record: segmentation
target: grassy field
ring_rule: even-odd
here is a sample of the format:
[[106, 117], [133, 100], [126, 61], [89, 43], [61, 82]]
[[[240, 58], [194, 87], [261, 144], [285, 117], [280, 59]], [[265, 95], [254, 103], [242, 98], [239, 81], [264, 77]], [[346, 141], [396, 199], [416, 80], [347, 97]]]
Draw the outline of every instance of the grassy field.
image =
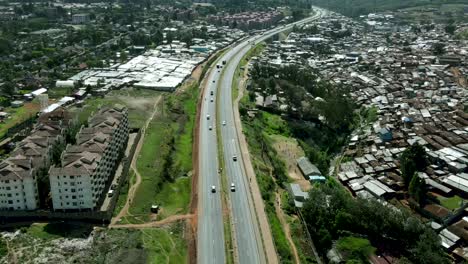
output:
[[175, 141], [175, 150], [176, 160], [180, 162], [181, 168], [185, 171], [190, 171], [192, 168], [192, 155], [193, 133], [196, 115], [197, 102], [198, 92], [198, 87], [193, 87], [188, 89], [185, 96], [182, 98], [183, 104], [184, 113], [187, 119], [184, 124], [183, 131], [179, 137]]
[[186, 263], [187, 255], [187, 247], [185, 239], [183, 239], [183, 234], [184, 230], [183, 223], [172, 224], [169, 228], [149, 229], [141, 229], [143, 244], [144, 248], [148, 251], [148, 259], [147, 263], [152, 263], [156, 264], [163, 263], [174, 263], [172, 264]]
[[151, 123], [146, 131], [146, 133], [143, 145], [137, 161], [137, 168], [142, 178], [142, 181], [130, 205], [130, 213], [138, 217], [138, 219], [130, 218], [133, 220], [126, 219], [133, 223], [145, 222], [149, 220], [150, 206], [156, 202], [155, 199], [161, 188], [162, 182], [161, 175], [164, 168], [165, 158], [170, 152], [170, 148], [167, 141], [171, 136], [173, 132], [172, 126], [165, 121], [160, 120], [156, 120]]
[[127, 221], [133, 223], [147, 222], [150, 218], [149, 208], [153, 204], [161, 205], [161, 213], [157, 219], [164, 218], [171, 215], [187, 212], [190, 197], [190, 179], [186, 177], [192, 169], [192, 151], [193, 129], [196, 111], [196, 102], [198, 95], [198, 86], [194, 85], [177, 95], [173, 94], [165, 98], [157, 116], [153, 120], [146, 131], [143, 146], [138, 158], [137, 168], [142, 177], [142, 182], [134, 198], [131, 202], [130, 213], [135, 217], [126, 217]]
[[113, 212], [113, 217], [115, 217], [120, 211], [124, 206], [126, 202], [128, 194], [129, 188], [135, 181], [136, 180], [135, 177], [136, 177], [134, 172], [130, 167], [129, 172], [129, 177], [127, 183], [122, 184], [119, 194], [119, 197], [116, 204], [115, 208]]
[[[72, 227], [61, 224], [56, 225], [36, 224], [26, 228], [20, 228], [21, 232], [9, 239], [9, 247], [16, 252], [17, 263], [96, 263], [111, 264], [118, 263], [122, 264], [145, 263], [185, 263], [187, 258], [187, 247], [184, 237], [184, 223], [167, 225], [163, 228], [151, 228], [138, 230], [134, 229], [109, 229], [97, 228], [91, 234], [92, 226], [82, 225]], [[0, 263], [13, 263], [5, 258], [7, 250], [5, 240], [0, 237]], [[62, 230], [73, 230], [73, 232], [66, 232]]]
[[156, 195], [155, 202], [162, 207], [161, 211], [158, 215], [158, 219], [163, 219], [169, 216], [180, 213], [185, 213], [188, 209], [188, 205], [190, 201], [190, 189], [191, 179], [186, 177], [182, 177], [177, 179], [176, 179], [174, 183], [165, 183], [160, 191]]
[[142, 127], [152, 111], [156, 98], [164, 93], [158, 91], [130, 88], [112, 91], [103, 98], [99, 97], [93, 97], [86, 99], [85, 104], [82, 108], [76, 107], [71, 108], [71, 111], [76, 113], [80, 122], [84, 122], [92, 113], [97, 111], [102, 106], [108, 106], [116, 104], [120, 104], [126, 106], [129, 111], [129, 123], [131, 128], [138, 128]]
[[10, 117], [4, 120], [0, 125], [0, 138], [4, 137], [9, 129], [22, 122], [34, 116], [39, 112], [40, 108], [39, 104], [36, 100], [31, 102], [25, 103], [25, 105], [21, 107], [17, 108], [7, 107], [2, 111], [10, 114]]
[[441, 205], [450, 210], [455, 210], [461, 207], [461, 204], [464, 200], [460, 197], [456, 195], [455, 196], [448, 198], [439, 198], [439, 200], [441, 203]]

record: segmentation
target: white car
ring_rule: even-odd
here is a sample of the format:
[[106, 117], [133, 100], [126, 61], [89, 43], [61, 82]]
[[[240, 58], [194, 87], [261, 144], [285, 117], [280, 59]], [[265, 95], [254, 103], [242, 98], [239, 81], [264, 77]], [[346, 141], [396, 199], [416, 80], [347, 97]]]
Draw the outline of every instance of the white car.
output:
[[207, 120], [210, 120], [210, 115], [208, 113], [206, 117], [207, 117]]
[[212, 126], [209, 126], [209, 130], [212, 130]]
[[212, 96], [210, 100], [212, 103], [214, 100]]
[[214, 193], [216, 192], [216, 188], [213, 184], [213, 186], [211, 186], [211, 192]]
[[233, 155], [233, 161], [237, 161], [237, 156], [235, 155]]
[[235, 184], [233, 183], [232, 182], [230, 188], [231, 192], [235, 192]]
[[222, 121], [222, 125], [225, 126], [226, 125], [226, 121]]

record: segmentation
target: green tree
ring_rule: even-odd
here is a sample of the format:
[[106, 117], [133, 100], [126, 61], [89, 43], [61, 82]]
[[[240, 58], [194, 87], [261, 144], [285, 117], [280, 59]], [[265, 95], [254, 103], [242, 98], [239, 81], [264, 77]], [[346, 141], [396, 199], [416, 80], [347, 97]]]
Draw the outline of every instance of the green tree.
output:
[[181, 41], [186, 43], [188, 48], [189, 47], [192, 45], [192, 41], [193, 35], [191, 31], [186, 31], [184, 32], [183, 32], [180, 39], [181, 39]]
[[424, 206], [426, 198], [427, 191], [426, 186], [424, 179], [420, 178], [417, 174], [417, 173], [413, 175], [411, 182], [410, 182], [408, 191], [415, 201], [417, 201], [421, 207]]
[[173, 35], [172, 31], [168, 31], [166, 34], [166, 38], [167, 44], [171, 44], [173, 42], [174, 38], [174, 33]]
[[404, 179], [405, 186], [409, 186], [410, 183], [414, 174], [416, 173], [416, 166], [414, 161], [409, 157], [408, 156], [403, 154], [401, 158], [400, 159], [400, 169], [402, 173], [403, 181]]
[[432, 46], [432, 50], [434, 54], [435, 55], [441, 55], [445, 53], [445, 44], [438, 42], [440, 43], [436, 43]]
[[402, 154], [400, 158], [400, 170], [402, 171], [402, 175], [406, 186], [409, 186], [414, 174], [418, 171], [422, 171], [426, 169], [427, 165], [428, 165], [427, 154], [424, 147], [416, 143], [407, 148]]
[[15, 94], [16, 90], [14, 84], [11, 82], [6, 82], [2, 85], [1, 89], [3, 94], [9, 97], [11, 97]]
[[363, 238], [353, 237], [346, 237], [340, 238], [337, 242], [337, 248], [345, 257], [348, 261], [350, 260], [359, 263], [368, 263], [368, 257], [374, 253], [376, 249], [370, 244], [369, 240]]
[[0, 55], [6, 55], [12, 52], [13, 50], [13, 45], [11, 41], [5, 38], [0, 37]]
[[157, 45], [161, 44], [163, 42], [164, 38], [163, 34], [159, 28], [158, 31], [157, 29], [153, 35], [152, 34], [152, 39], [153, 43], [155, 43]]
[[452, 24], [449, 24], [451, 25], [448, 25], [445, 27], [445, 31], [450, 34], [453, 35], [456, 29], [456, 26]]

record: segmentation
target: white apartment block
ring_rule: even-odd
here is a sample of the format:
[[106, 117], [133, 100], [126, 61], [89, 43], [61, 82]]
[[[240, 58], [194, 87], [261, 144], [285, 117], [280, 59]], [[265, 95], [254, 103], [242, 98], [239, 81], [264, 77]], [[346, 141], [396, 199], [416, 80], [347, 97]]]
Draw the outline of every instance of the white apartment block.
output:
[[35, 210], [38, 206], [38, 201], [37, 184], [35, 175], [35, 171], [32, 166], [32, 160], [28, 159], [23, 156], [19, 156], [12, 158], [8, 158], [0, 163], [0, 210]]
[[15, 149], [11, 152], [10, 157], [0, 162], [0, 210], [33, 210], [38, 208], [39, 204], [39, 197], [37, 185], [37, 172], [41, 169], [49, 167], [52, 154], [52, 146], [63, 141], [63, 136], [65, 132], [65, 127], [69, 124], [70, 120], [64, 112], [57, 111], [57, 112], [42, 116], [31, 134], [20, 142]]
[[126, 108], [118, 106], [111, 108], [104, 108], [88, 120], [88, 127], [82, 127], [77, 136], [77, 142], [75, 146], [68, 145], [66, 149], [62, 154], [62, 162], [61, 167], [51, 167], [49, 171], [49, 176], [53, 206], [54, 210], [93, 210], [99, 207], [99, 203], [106, 193], [106, 184], [113, 175], [111, 175], [119, 160], [118, 159], [123, 150], [128, 139], [129, 128], [128, 125], [128, 113]]

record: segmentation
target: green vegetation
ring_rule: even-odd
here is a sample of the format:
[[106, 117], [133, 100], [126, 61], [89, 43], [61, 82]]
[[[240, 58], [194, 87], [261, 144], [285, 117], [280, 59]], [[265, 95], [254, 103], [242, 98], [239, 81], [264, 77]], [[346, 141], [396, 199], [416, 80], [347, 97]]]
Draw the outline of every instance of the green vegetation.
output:
[[454, 196], [449, 198], [447, 198], [439, 197], [439, 202], [440, 200], [441, 205], [450, 210], [454, 210], [459, 209], [464, 201], [462, 198], [457, 195]]
[[88, 224], [73, 223], [59, 222], [54, 223], [50, 223], [46, 224], [42, 223], [37, 223], [33, 224], [27, 228], [21, 228], [20, 231], [24, 232], [33, 237], [48, 241], [54, 239], [62, 237], [77, 238], [86, 238], [92, 230], [92, 225]]
[[385, 245], [390, 252], [399, 252], [401, 256], [407, 258], [414, 263], [438, 264], [449, 263], [448, 259], [440, 245], [440, 239], [432, 229], [422, 223], [407, 210], [382, 205], [379, 201], [372, 199], [353, 198], [349, 193], [336, 183], [330, 182], [326, 184], [316, 186], [310, 192], [310, 197], [304, 204], [302, 212], [318, 251], [324, 254], [332, 247], [332, 241], [344, 236], [364, 237], [370, 241], [372, 245]]
[[244, 68], [252, 57], [256, 56], [262, 52], [266, 47], [266, 43], [262, 42], [261, 42], [248, 51], [242, 58], [234, 74], [234, 76], [232, 84], [232, 99], [233, 101], [237, 99], [239, 91], [239, 85], [241, 80], [244, 76]]
[[[228, 213], [223, 215], [223, 229], [224, 233], [225, 247], [226, 263], [230, 264], [234, 264], [234, 257], [233, 242], [231, 225], [233, 220], [230, 213]], [[221, 190], [222, 208], [224, 212], [229, 212], [228, 206], [229, 206], [228, 194], [227, 194], [229, 186], [227, 179], [226, 170], [221, 170], [220, 174], [221, 178]], [[225, 168], [225, 162], [223, 156], [223, 148], [221, 132], [221, 126], [215, 126], [218, 135], [217, 140], [217, 144], [218, 164], [219, 168]], [[216, 107], [217, 114], [219, 114], [219, 110], [220, 104], [217, 104]], [[217, 96], [216, 100], [219, 100], [220, 92], [215, 95]]]
[[85, 103], [86, 105], [81, 108], [74, 107], [70, 110], [76, 113], [80, 123], [86, 122], [91, 113], [96, 112], [100, 107], [118, 104], [126, 106], [129, 111], [129, 124], [131, 128], [141, 128], [152, 112], [155, 101], [162, 93], [157, 91], [140, 89], [128, 88], [129, 89], [113, 90], [104, 97], [94, 97], [86, 99]]
[[[105, 264], [120, 263], [124, 264], [141, 263], [185, 263], [187, 258], [187, 247], [184, 236], [185, 224], [180, 222], [164, 226], [163, 228], [128, 229], [105, 229], [86, 224], [57, 223], [43, 224], [34, 224], [28, 227], [22, 227], [20, 233], [9, 239], [9, 249], [15, 253], [19, 263], [36, 263], [44, 260], [44, 258], [49, 258], [49, 262], [58, 263], [101, 263]], [[7, 254], [6, 241], [0, 237], [0, 261], [5, 262], [6, 260], [1, 258]], [[56, 246], [60, 244], [64, 246]]]
[[[331, 157], [341, 150], [349, 134], [354, 128], [358, 119], [354, 111], [356, 107], [348, 95], [350, 91], [345, 87], [336, 86], [319, 80], [312, 69], [300, 68], [296, 65], [286, 66], [278, 69], [263, 65], [254, 64], [252, 71], [252, 88], [249, 92], [248, 100], [243, 100], [240, 109], [241, 114], [246, 115], [248, 109], [254, 108], [255, 91], [260, 91], [263, 97], [279, 94], [279, 88], [283, 91], [284, 103], [288, 108], [281, 111], [276, 107], [263, 109], [286, 121], [288, 127], [279, 133], [297, 138], [309, 159], [325, 174], [328, 170]], [[278, 78], [271, 77], [276, 75]], [[278, 114], [282, 114], [281, 118]]]
[[336, 246], [339, 251], [344, 255], [348, 264], [349, 262], [356, 263], [368, 263], [368, 257], [374, 253], [376, 249], [370, 245], [369, 240], [361, 238], [355, 237], [351, 237], [346, 237], [340, 238], [337, 242]]
[[360, 114], [360, 116], [362, 116], [366, 122], [367, 124], [371, 124], [378, 120], [378, 109], [376, 106], [372, 106], [368, 108], [361, 109]]
[[132, 223], [145, 222], [149, 220], [149, 210], [152, 204], [162, 205], [161, 216], [165, 217], [175, 213], [183, 213], [187, 211], [190, 192], [190, 180], [186, 178], [192, 168], [192, 137], [196, 108], [196, 102], [198, 95], [198, 86], [192, 83], [185, 91], [165, 97], [164, 101], [154, 118], [146, 129], [144, 141], [137, 164], [138, 171], [142, 177], [142, 181], [134, 198], [131, 202], [130, 212], [132, 216], [125, 219]]
[[143, 243], [143, 246], [148, 253], [148, 263], [154, 264], [165, 263], [172, 263], [174, 264], [185, 263], [187, 258], [187, 246], [183, 236], [184, 230], [183, 223], [173, 224], [170, 228], [150, 229], [142, 229], [141, 231]]
[[422, 206], [423, 205], [424, 205], [427, 194], [427, 190], [426, 185], [424, 179], [420, 178], [420, 177], [416, 175], [414, 176], [413, 176], [408, 188], [408, 191], [412, 198]]
[[160, 191], [156, 195], [155, 199], [156, 203], [162, 207], [162, 209], [158, 215], [158, 218], [163, 219], [169, 216], [174, 214], [186, 212], [190, 201], [190, 197], [191, 189], [190, 190], [191, 179], [186, 177], [176, 179], [174, 183], [165, 183]]
[[4, 257], [8, 254], [7, 242], [2, 238], [0, 238], [0, 259]]
[[4, 109], [3, 111], [8, 113], [12, 116], [4, 120], [4, 122], [0, 123], [0, 138], [5, 137], [9, 129], [10, 129], [35, 116], [39, 110], [39, 106], [37, 102], [33, 100], [33, 102], [27, 104], [23, 106], [18, 108], [14, 108], [10, 107]]
[[[266, 208], [267, 216], [270, 224], [270, 228], [272, 233], [275, 244], [276, 249], [281, 260], [281, 263], [293, 263], [290, 245], [289, 244], [283, 231], [281, 223], [277, 216], [275, 212], [275, 208]], [[269, 203], [266, 207], [272, 207]]]
[[424, 171], [428, 164], [427, 155], [425, 149], [420, 145], [416, 143], [407, 148], [402, 154], [400, 158], [400, 166], [405, 185], [408, 187], [408, 190], [413, 199], [420, 204], [420, 206], [424, 205], [426, 201], [426, 196], [427, 192], [426, 185], [423, 179], [419, 178], [417, 171]]
[[180, 161], [180, 166], [183, 171], [190, 171], [192, 168], [192, 157], [193, 131], [195, 122], [197, 106], [198, 89], [193, 87], [187, 91], [188, 97], [186, 96], [182, 98], [183, 102], [183, 108], [187, 119], [185, 122], [185, 126], [181, 135], [177, 138], [175, 142], [176, 146], [175, 145], [176, 160]]
[[[292, 263], [292, 256], [290, 247], [274, 208], [276, 190], [288, 180], [285, 167], [284, 162], [278, 158], [275, 150], [272, 146], [272, 140], [266, 131], [277, 131], [278, 127], [283, 127], [276, 124], [278, 119], [267, 113], [259, 112], [257, 118], [243, 123], [243, 129], [248, 142], [253, 164], [259, 187], [262, 197], [265, 202], [265, 208], [272, 232], [275, 245], [280, 258], [281, 263]], [[278, 126], [268, 127], [269, 124], [277, 125]]]
[[468, 29], [464, 29], [466, 30], [463, 30], [457, 33], [456, 36], [457, 39], [462, 39], [467, 40], [468, 38]]
[[291, 236], [295, 245], [298, 250], [299, 258], [300, 258], [300, 262], [305, 264], [312, 263], [310, 264], [316, 263], [315, 258], [311, 249], [310, 243], [308, 240], [305, 228], [304, 227], [298, 218], [294, 218], [288, 223], [290, 224]]
[[125, 205], [128, 196], [128, 192], [131, 185], [132, 184], [134, 184], [135, 178], [135, 172], [130, 168], [128, 174], [129, 172], [129, 176], [127, 181], [121, 185], [121, 186], [118, 199], [115, 208], [113, 212], [113, 217], [115, 217], [122, 209]]

